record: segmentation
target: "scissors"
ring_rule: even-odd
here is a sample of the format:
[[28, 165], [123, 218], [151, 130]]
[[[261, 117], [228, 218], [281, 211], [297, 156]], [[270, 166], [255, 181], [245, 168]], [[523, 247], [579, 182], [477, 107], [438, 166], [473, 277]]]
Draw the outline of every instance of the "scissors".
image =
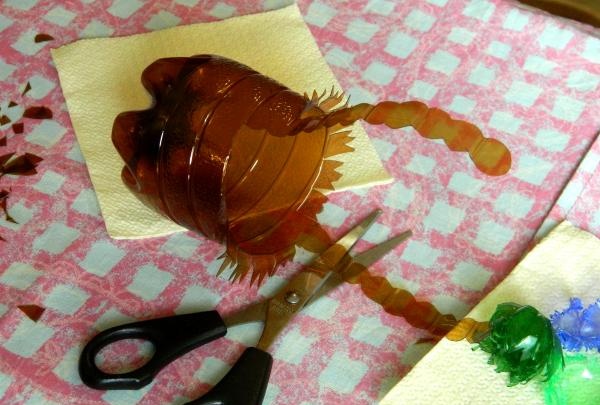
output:
[[[207, 394], [185, 405], [260, 405], [263, 400], [271, 371], [272, 357], [267, 351], [277, 336], [299, 311], [343, 283], [345, 278], [357, 275], [411, 235], [409, 230], [358, 255], [351, 257], [350, 252], [380, 214], [381, 210], [376, 210], [320, 255], [295, 276], [274, 296], [252, 305], [227, 317], [223, 317], [215, 310], [172, 316], [125, 324], [108, 329], [100, 333], [87, 343], [79, 359], [79, 373], [83, 382], [93, 389], [138, 389], [150, 383], [162, 368], [189, 351], [226, 335], [228, 328], [245, 323], [262, 321], [265, 325], [257, 347], [248, 347], [226, 375]], [[132, 371], [119, 374], [109, 374], [99, 369], [94, 360], [99, 351], [110, 344], [125, 339], [141, 339], [151, 342], [155, 349], [153, 357], [144, 365]]]

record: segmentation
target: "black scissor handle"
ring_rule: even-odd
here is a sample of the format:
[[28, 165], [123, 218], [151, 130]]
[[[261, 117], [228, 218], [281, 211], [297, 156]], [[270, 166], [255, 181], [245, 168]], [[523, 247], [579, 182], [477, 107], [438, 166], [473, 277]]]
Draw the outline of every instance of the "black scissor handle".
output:
[[272, 362], [272, 357], [269, 353], [253, 347], [249, 347], [244, 351], [242, 355], [225, 377], [207, 393], [203, 396], [193, 401], [187, 403], [184, 405], [261, 405], [266, 391], [271, 370]]
[[[227, 329], [221, 317], [217, 311], [203, 312], [167, 317], [121, 325], [105, 330], [94, 337], [85, 347], [79, 359], [79, 373], [82, 380], [87, 386], [97, 389], [138, 389], [150, 383], [159, 371], [177, 358], [195, 348], [226, 335]], [[139, 368], [132, 371], [120, 374], [111, 374], [101, 371], [95, 363], [95, 357], [101, 349], [117, 341], [126, 339], [141, 339], [149, 341], [155, 346], [155, 352], [152, 358], [145, 364]]]

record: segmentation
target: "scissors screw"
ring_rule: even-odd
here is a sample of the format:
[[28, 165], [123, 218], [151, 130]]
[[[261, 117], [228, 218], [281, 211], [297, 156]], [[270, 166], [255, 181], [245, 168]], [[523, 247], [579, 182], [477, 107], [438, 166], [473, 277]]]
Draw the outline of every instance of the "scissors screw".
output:
[[299, 303], [300, 301], [300, 297], [295, 291], [291, 291], [286, 294], [285, 298], [287, 302], [294, 305]]

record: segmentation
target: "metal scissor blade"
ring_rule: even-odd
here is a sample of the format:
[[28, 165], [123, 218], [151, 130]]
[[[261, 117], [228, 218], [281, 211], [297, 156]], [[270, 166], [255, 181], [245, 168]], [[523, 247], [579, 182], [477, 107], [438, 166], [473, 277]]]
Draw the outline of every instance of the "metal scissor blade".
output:
[[305, 303], [303, 308], [309, 307], [321, 298], [327, 295], [338, 287], [343, 284], [344, 280], [340, 274], [336, 272], [331, 272], [331, 273], [318, 290], [311, 296], [309, 300]]
[[307, 268], [312, 268], [323, 274], [336, 269], [342, 260], [362, 237], [372, 225], [382, 212], [380, 209], [376, 209], [361, 222], [349, 231], [334, 244], [319, 255]]
[[232, 314], [223, 317], [223, 321], [228, 328], [231, 327], [242, 324], [256, 322], [260, 321], [264, 321], [268, 304], [267, 301], [260, 301], [260, 302], [252, 304], [246, 308], [240, 311], [235, 312]]
[[353, 261], [362, 265], [365, 267], [369, 267], [380, 259], [390, 251], [410, 237], [412, 236], [412, 231], [408, 230], [366, 251], [356, 255], [353, 257]]
[[266, 311], [265, 328], [256, 348], [267, 351], [277, 335], [295, 315], [299, 311], [327, 284], [341, 263], [344, 263], [343, 259], [348, 258], [348, 253], [359, 239], [360, 239], [381, 213], [381, 210], [376, 210], [347, 233], [332, 246], [326, 250], [301, 272], [291, 278], [287, 285], [278, 292], [275, 296], [268, 300], [268, 306]]
[[304, 305], [323, 285], [333, 273], [330, 271], [323, 274], [310, 271], [302, 271], [293, 277], [284, 288], [279, 291], [275, 296], [268, 300], [265, 322], [263, 333], [256, 347], [261, 350], [266, 351], [271, 345], [278, 334], [289, 322]]
[[361, 272], [365, 270], [380, 259], [386, 254], [412, 235], [412, 231], [408, 230], [370, 249], [351, 258], [346, 267], [337, 271], [328, 278], [318, 291], [306, 302], [305, 307], [310, 306], [319, 299], [338, 287], [344, 282], [344, 278], [349, 278], [358, 276]]
[[360, 240], [367, 231], [381, 214], [383, 212], [379, 209], [376, 209], [360, 223], [353, 228], [337, 241], [336, 244], [345, 248], [348, 253], [351, 250], [358, 240]]

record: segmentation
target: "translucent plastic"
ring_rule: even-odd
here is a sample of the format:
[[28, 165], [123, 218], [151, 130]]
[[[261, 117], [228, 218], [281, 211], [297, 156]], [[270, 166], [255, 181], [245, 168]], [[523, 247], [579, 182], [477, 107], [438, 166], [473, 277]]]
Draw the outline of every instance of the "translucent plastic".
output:
[[507, 387], [526, 383], [533, 379], [548, 380], [565, 366], [560, 341], [553, 330], [550, 320], [545, 317], [535, 308], [511, 303], [501, 303], [496, 309], [489, 322], [479, 322], [469, 318], [464, 318], [446, 337], [450, 340], [457, 341], [465, 339], [473, 343], [479, 343], [476, 347], [490, 354], [488, 363], [496, 366], [496, 372], [508, 372], [508, 378]]
[[453, 329], [448, 332], [446, 338], [453, 341], [459, 341], [464, 339], [471, 343], [478, 343], [483, 338], [484, 338], [489, 330], [489, 322], [483, 322], [477, 321], [471, 318], [462, 318]]
[[591, 350], [600, 351], [600, 298], [585, 308], [581, 299], [574, 297], [570, 301], [569, 307], [562, 311], [557, 311], [551, 315], [551, 321], [563, 348], [569, 351]]
[[[383, 307], [385, 311], [395, 316], [403, 317], [411, 326], [427, 331], [438, 338], [442, 337], [451, 332], [458, 325], [458, 321], [453, 314], [443, 314], [431, 303], [424, 301], [418, 300], [407, 290], [393, 287], [384, 277], [372, 275], [363, 265], [354, 262], [341, 274], [347, 282], [360, 285], [363, 292], [369, 298]], [[456, 340], [461, 340], [467, 336], [465, 335]]]
[[586, 352], [582, 353], [565, 355], [565, 365], [564, 370], [560, 370], [552, 376], [544, 388], [544, 393], [546, 404], [551, 405], [588, 405], [597, 404], [600, 392], [600, 357], [597, 352]]
[[315, 218], [326, 199], [321, 191], [333, 189], [333, 184], [341, 175], [335, 170], [342, 164], [331, 157], [354, 150], [347, 145], [352, 139], [347, 127], [358, 119], [395, 128], [412, 125], [424, 137], [443, 139], [451, 150], [468, 152], [479, 169], [491, 175], [503, 174], [510, 168], [510, 153], [501, 142], [484, 138], [476, 127], [463, 121], [452, 120], [446, 113], [417, 102], [402, 103], [384, 102], [376, 105], [360, 104], [354, 107], [340, 106], [343, 96], [333, 93], [311, 96], [301, 95], [237, 62], [219, 56], [201, 55], [188, 58], [168, 58], [155, 61], [142, 73], [142, 82], [155, 99], [155, 105], [146, 111], [120, 113], [113, 126], [113, 142], [126, 164], [121, 175], [127, 186], [145, 203], [185, 227], [227, 246], [223, 267], [235, 266], [234, 278], [240, 278], [252, 271], [252, 280], [261, 280], [280, 264], [293, 256], [295, 244], [318, 251], [332, 242]]
[[290, 91], [280, 84], [234, 61], [214, 56], [191, 57], [162, 59], [147, 67], [142, 76], [143, 83], [156, 99], [154, 107], [145, 111], [123, 113], [116, 119], [113, 130], [113, 142], [126, 163], [122, 176], [127, 186], [147, 204], [180, 224], [227, 246], [225, 265], [235, 265], [235, 277], [241, 277], [254, 270], [253, 277], [260, 279], [274, 271], [278, 264], [293, 256], [295, 243], [310, 246], [324, 246], [331, 242], [315, 219], [326, 199], [319, 190], [329, 189], [341, 175], [335, 170], [340, 164], [327, 158], [338, 153], [350, 151], [348, 131], [333, 133], [324, 127], [308, 133], [301, 131], [290, 137], [291, 124], [300, 116], [308, 103], [303, 96]]
[[[5, 175], [27, 176], [31, 176], [37, 173], [36, 167], [43, 159], [33, 154], [27, 153], [16, 155], [14, 151], [0, 156], [0, 179]], [[3, 215], [5, 220], [16, 224], [17, 222], [10, 215], [8, 211], [8, 199], [11, 193], [11, 189], [5, 189], [0, 186], [0, 215]], [[0, 234], [0, 242], [4, 242], [7, 240]]]
[[39, 306], [34, 304], [29, 304], [31, 305], [18, 305], [17, 308], [23, 312], [26, 316], [32, 320], [32, 321], [37, 322], [45, 311], [45, 308]]

